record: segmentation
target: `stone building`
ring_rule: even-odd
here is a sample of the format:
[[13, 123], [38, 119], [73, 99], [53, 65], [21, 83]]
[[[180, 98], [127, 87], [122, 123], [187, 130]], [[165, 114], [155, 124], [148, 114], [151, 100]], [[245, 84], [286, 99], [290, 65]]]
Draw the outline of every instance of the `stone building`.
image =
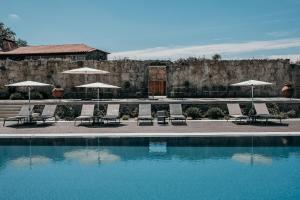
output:
[[46, 45], [34, 46], [18, 47], [16, 43], [12, 40], [4, 39], [1, 45], [0, 56], [0, 60], [5, 60], [7, 59], [20, 61], [21, 60], [28, 60], [51, 59], [68, 59], [73, 61], [86, 60], [107, 60], [107, 56], [109, 53], [101, 50], [90, 47], [84, 44], [75, 44], [53, 45]]
[[[63, 59], [48, 59], [30, 60], [26, 59], [21, 61], [7, 60], [0, 60], [0, 94], [7, 97], [11, 91], [3, 85], [10, 83], [27, 80], [39, 81], [55, 85], [59, 84], [66, 90], [66, 97], [75, 97], [68, 94], [75, 94], [83, 91], [75, 87], [84, 83], [83, 76], [79, 75], [67, 75], [60, 73], [63, 71], [86, 66], [109, 71], [109, 74], [101, 75], [91, 75], [87, 78], [90, 83], [98, 81], [114, 85], [120, 86], [122, 89], [112, 91], [114, 97], [133, 97], [153, 95], [174, 97], [176, 96], [199, 97], [249, 97], [250, 93], [250, 88], [244, 87], [231, 87], [230, 84], [251, 79], [265, 81], [274, 83], [274, 85], [255, 88], [255, 96], [262, 97], [276, 97], [281, 96], [281, 89], [286, 82], [291, 82], [296, 89], [295, 97], [300, 97], [300, 65], [291, 64], [289, 60], [275, 59], [277, 60], [221, 60], [193, 59], [179, 60], [174, 62], [168, 61], [155, 61], [147, 60], [143, 61], [129, 60], [100, 61], [96, 60], [90, 60], [74, 61]], [[47, 90], [40, 87], [39, 91]], [[44, 92], [50, 94], [49, 90]]]

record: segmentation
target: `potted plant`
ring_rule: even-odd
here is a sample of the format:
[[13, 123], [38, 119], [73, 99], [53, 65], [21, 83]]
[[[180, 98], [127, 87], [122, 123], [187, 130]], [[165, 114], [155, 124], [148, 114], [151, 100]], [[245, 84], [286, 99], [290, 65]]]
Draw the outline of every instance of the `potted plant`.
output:
[[52, 91], [52, 96], [56, 98], [63, 98], [64, 93], [64, 89], [59, 85], [56, 85], [54, 89]]
[[285, 83], [281, 91], [282, 91], [283, 96], [287, 98], [291, 98], [293, 96], [294, 92], [294, 88], [291, 83], [287, 82], [289, 83]]

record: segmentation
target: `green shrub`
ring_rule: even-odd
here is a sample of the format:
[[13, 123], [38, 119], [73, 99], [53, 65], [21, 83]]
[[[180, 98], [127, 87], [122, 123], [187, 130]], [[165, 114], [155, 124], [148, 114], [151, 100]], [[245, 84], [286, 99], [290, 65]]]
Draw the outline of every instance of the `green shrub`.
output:
[[129, 120], [130, 116], [128, 115], [123, 115], [122, 118], [122, 120]]
[[0, 99], [6, 99], [10, 97], [8, 96], [10, 96], [8, 92], [3, 90], [0, 90]]
[[21, 100], [25, 99], [25, 97], [22, 93], [16, 92], [14, 93], [12, 93], [9, 98], [12, 100]]
[[43, 99], [44, 98], [42, 94], [40, 92], [34, 91], [35, 92], [31, 92], [31, 99]]
[[218, 119], [224, 117], [224, 112], [218, 107], [212, 107], [211, 109], [210, 107], [206, 114], [207, 117], [211, 119]]
[[61, 119], [70, 120], [76, 119], [74, 118], [78, 116], [79, 116], [81, 108], [81, 106], [77, 105], [59, 105], [56, 112], [56, 116]]
[[281, 113], [279, 107], [276, 103], [270, 103], [272, 104], [268, 104], [268, 109], [270, 113], [270, 114], [275, 115], [280, 115]]
[[293, 110], [291, 110], [287, 112], [286, 111], [286, 115], [289, 117], [287, 118], [296, 118], [297, 116], [297, 115], [296, 111], [292, 109]]
[[248, 116], [252, 116], [256, 114], [256, 111], [254, 107], [250, 108], [250, 109], [248, 113]]
[[106, 114], [105, 113], [104, 109], [99, 109], [99, 110], [96, 108], [95, 107], [94, 116], [98, 116], [102, 117]]
[[129, 106], [125, 105], [121, 105], [120, 108], [120, 114], [123, 115], [130, 115], [130, 111]]
[[250, 116], [256, 114], [256, 112], [254, 108], [252, 107], [252, 103], [247, 103], [246, 105], [242, 105], [241, 108], [243, 114], [246, 115]]
[[130, 117], [134, 118], [138, 116], [138, 107], [133, 108], [130, 112]]
[[193, 119], [197, 119], [201, 117], [201, 110], [199, 108], [195, 107], [191, 107], [187, 108], [185, 113], [186, 113], [187, 116], [192, 118]]
[[126, 115], [130, 116], [130, 117], [134, 118], [138, 116], [138, 108], [137, 106], [127, 105], [121, 105], [120, 110], [120, 112], [121, 116]]

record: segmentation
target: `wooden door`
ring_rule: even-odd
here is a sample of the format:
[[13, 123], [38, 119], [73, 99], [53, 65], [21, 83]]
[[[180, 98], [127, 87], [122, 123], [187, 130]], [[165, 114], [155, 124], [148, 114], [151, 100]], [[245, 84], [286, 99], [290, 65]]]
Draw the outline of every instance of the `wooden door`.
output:
[[149, 88], [148, 86], [149, 91], [149, 95], [156, 96], [165, 96], [166, 94], [166, 81], [149, 81]]

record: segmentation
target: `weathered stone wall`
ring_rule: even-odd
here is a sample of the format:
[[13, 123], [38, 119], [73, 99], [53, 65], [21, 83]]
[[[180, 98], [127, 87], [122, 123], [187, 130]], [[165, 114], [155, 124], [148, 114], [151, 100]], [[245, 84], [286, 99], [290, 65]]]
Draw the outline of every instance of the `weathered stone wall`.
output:
[[178, 62], [171, 65], [168, 71], [168, 84], [170, 90], [172, 86], [185, 86], [187, 81], [190, 89], [193, 89], [194, 92], [188, 92], [193, 95], [196, 92], [202, 96], [208, 95], [206, 91], [210, 91], [209, 96], [219, 96], [223, 94], [225, 96], [249, 96], [250, 92], [249, 93], [250, 88], [230, 87], [230, 84], [248, 80], [251, 79], [265, 81], [274, 83], [273, 86], [261, 87], [255, 88], [255, 96], [280, 96], [281, 92], [280, 91], [285, 82], [296, 82], [293, 79], [293, 73], [300, 69], [292, 68], [290, 65], [289, 60], [225, 60], [221, 61], [205, 60], [199, 61], [183, 62]]
[[[195, 96], [249, 96], [249, 88], [229, 88], [230, 84], [251, 79], [266, 81], [274, 83], [274, 86], [268, 87], [260, 87], [255, 90], [256, 96], [281, 96], [280, 90], [285, 82], [289, 81], [295, 83], [297, 78], [294, 74], [300, 74], [300, 67], [290, 65], [289, 60], [226, 60], [222, 61], [204, 60], [183, 60], [175, 62], [165, 61], [160, 61], [156, 62], [150, 61], [133, 61], [129, 60], [109, 61], [98, 61], [90, 60], [73, 62], [66, 60], [37, 60], [13, 61], [8, 60], [4, 61], [0, 61], [0, 91], [7, 92], [8, 90], [4, 85], [10, 83], [26, 80], [31, 80], [49, 83], [55, 85], [60, 84], [67, 92], [80, 90], [73, 87], [84, 83], [84, 76], [80, 75], [69, 75], [63, 74], [60, 72], [70, 69], [86, 66], [109, 71], [110, 73], [106, 75], [89, 75], [88, 82], [93, 82], [98, 81], [119, 86], [123, 88], [114, 92], [115, 95], [128, 96], [133, 96], [137, 92], [147, 92], [148, 82], [148, 66], [155, 65], [162, 65], [167, 67], [167, 91], [169, 95], [175, 87], [186, 87], [186, 95]], [[235, 91], [234, 94], [229, 92]]]

